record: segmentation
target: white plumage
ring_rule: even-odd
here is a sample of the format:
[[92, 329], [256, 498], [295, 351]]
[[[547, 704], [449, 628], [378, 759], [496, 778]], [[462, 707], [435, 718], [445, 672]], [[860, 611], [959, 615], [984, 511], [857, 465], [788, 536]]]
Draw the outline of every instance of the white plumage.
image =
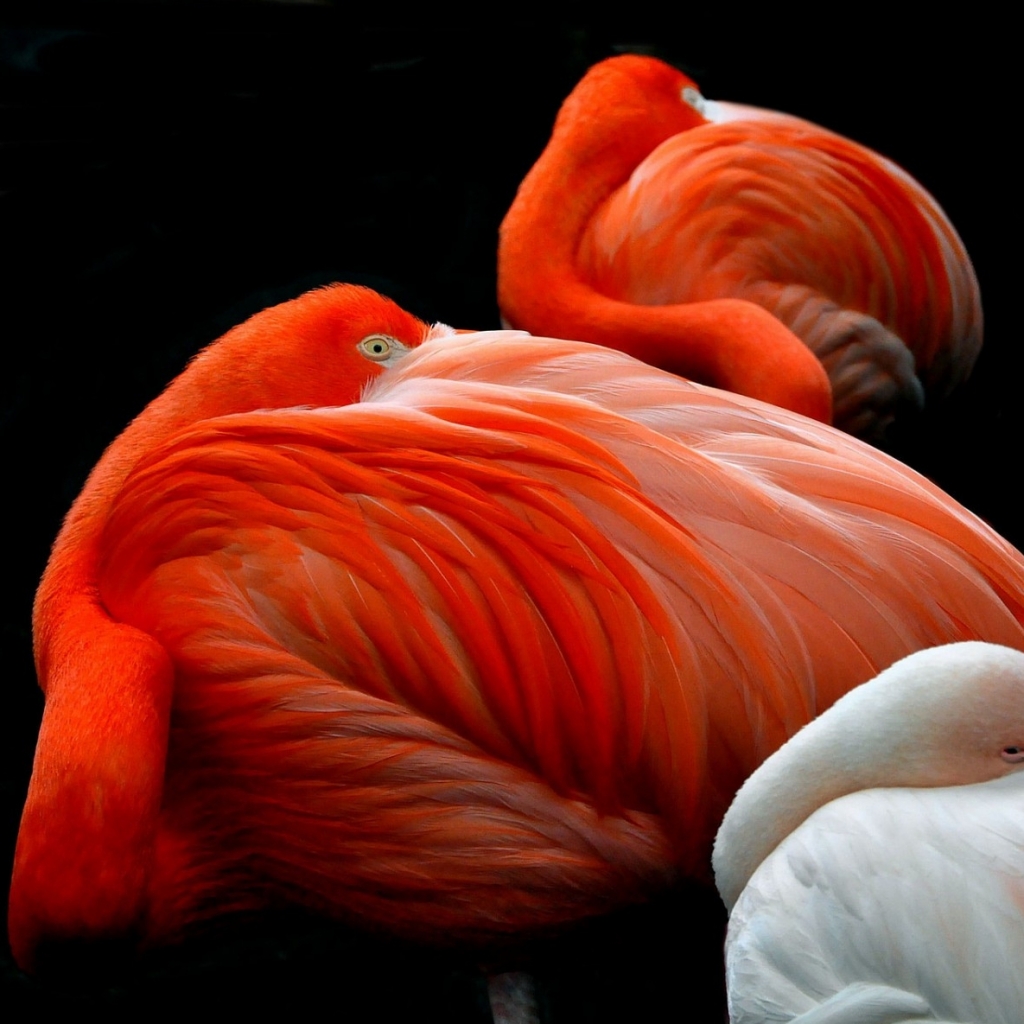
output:
[[716, 881], [731, 912], [727, 942], [727, 980], [732, 1024], [888, 1024], [922, 1020], [990, 1024], [1024, 1023], [1024, 702], [1024, 654], [990, 644], [968, 643], [913, 654], [841, 700], [776, 753], [748, 780], [723, 822], [715, 848]]

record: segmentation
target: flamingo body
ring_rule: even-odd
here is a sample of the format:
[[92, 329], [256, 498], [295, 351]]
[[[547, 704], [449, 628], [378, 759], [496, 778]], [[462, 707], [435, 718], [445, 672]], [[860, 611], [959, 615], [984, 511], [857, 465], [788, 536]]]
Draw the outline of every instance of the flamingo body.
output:
[[[745, 871], [733, 872], [734, 846], [747, 843], [765, 855], [732, 908], [727, 944], [730, 1019], [735, 1024], [769, 1021], [826, 1022], [939, 1021], [1017, 1024], [1024, 1001], [1024, 986], [1018, 966], [1024, 957], [1024, 822], [1019, 812], [1024, 789], [1024, 657], [1019, 652], [973, 642], [913, 654], [833, 707], [774, 755], [749, 779], [725, 821], [714, 853], [728, 903]], [[771, 851], [777, 830], [745, 818], [767, 798], [787, 821], [810, 813]], [[913, 674], [925, 684], [896, 712], [879, 692]], [[844, 746], [874, 729], [886, 738], [864, 740], [865, 756], [848, 755]], [[933, 743], [918, 737], [917, 720], [932, 723]], [[974, 750], [979, 736], [991, 739], [989, 752]], [[967, 686], [982, 699], [977, 707], [961, 693]], [[958, 715], [957, 725], [945, 726], [943, 716]]]
[[[597, 328], [611, 317], [621, 347], [666, 368], [707, 380], [707, 359], [686, 339], [672, 357], [669, 341], [650, 342], [645, 325], [630, 333], [628, 310], [641, 322], [656, 307], [676, 317], [681, 334], [695, 304], [727, 298], [754, 302], [778, 318], [810, 348], [829, 373], [835, 424], [856, 434], [880, 436], [901, 405], [922, 405], [925, 393], [941, 398], [969, 374], [981, 346], [982, 316], [977, 281], [962, 242], [935, 200], [904, 171], [869, 149], [797, 117], [741, 105], [703, 101], [691, 80], [653, 58], [625, 56], [603, 62], [589, 71], [563, 107], [547, 149], [524, 182], [504, 223], [499, 258], [499, 298], [506, 320], [514, 326], [615, 344]], [[743, 378], [719, 377], [715, 382], [765, 398]], [[754, 365], [768, 357], [753, 344], [743, 358]], [[618, 141], [599, 148], [592, 140], [599, 131]], [[802, 372], [796, 361], [785, 372]]]
[[[608, 349], [508, 332], [456, 335], [408, 319], [383, 328], [360, 316], [346, 329], [344, 306], [373, 307], [363, 290], [337, 288], [258, 318], [209, 349], [106, 452], [60, 534], [36, 603], [37, 662], [47, 701], [18, 847], [10, 903], [10, 941], [20, 964], [31, 968], [47, 942], [129, 933], [147, 943], [169, 940], [209, 913], [288, 900], [417, 939], [476, 940], [533, 932], [643, 898], [683, 875], [706, 877], [712, 835], [735, 789], [766, 755], [843, 693], [909, 651], [951, 639], [981, 637], [1024, 648], [1024, 559], [975, 517], [908, 468], [834, 430], [760, 402], [698, 386]], [[347, 353], [369, 338], [405, 339], [402, 352], [359, 397], [359, 384], [375, 374], [356, 360], [338, 404], [307, 405], [298, 376], [278, 407], [260, 393], [217, 413], [215, 382], [237, 338], [258, 335], [283, 360], [310, 340], [287, 322], [309, 312], [303, 301], [327, 303]]]

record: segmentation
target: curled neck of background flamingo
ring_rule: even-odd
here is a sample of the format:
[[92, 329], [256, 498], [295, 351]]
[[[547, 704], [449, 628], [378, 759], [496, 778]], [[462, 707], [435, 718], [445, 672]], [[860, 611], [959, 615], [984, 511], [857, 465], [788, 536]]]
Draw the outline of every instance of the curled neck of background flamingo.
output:
[[498, 260], [498, 298], [504, 319], [513, 327], [615, 347], [670, 372], [786, 407], [826, 422], [831, 422], [831, 388], [821, 364], [792, 332], [752, 304], [737, 301], [665, 306], [638, 306], [598, 293], [578, 269], [579, 248], [587, 225], [601, 205], [628, 180], [635, 168], [665, 139], [705, 123], [701, 115], [682, 100], [682, 90], [694, 83], [672, 68], [645, 58], [621, 57], [594, 67], [563, 104], [547, 148], [524, 180], [501, 227]]
[[[499, 232], [499, 303], [505, 316], [516, 326], [528, 327], [537, 309], [565, 314], [559, 292], [578, 278], [574, 267], [583, 232], [599, 206], [627, 180], [637, 166], [657, 145], [676, 134], [705, 123], [700, 114], [682, 101], [681, 90], [693, 82], [665, 65], [633, 57], [620, 57], [595, 66], [580, 82], [561, 106], [548, 146], [523, 181]], [[660, 81], [647, 85], [651, 70], [659, 72]]]
[[832, 423], [832, 387], [823, 365], [795, 334], [764, 309], [742, 299], [726, 299], [662, 306], [633, 306], [589, 291], [585, 293], [573, 288], [565, 290], [573, 307], [572, 315], [579, 326], [578, 338], [617, 349], [674, 374], [790, 410], [825, 423]]

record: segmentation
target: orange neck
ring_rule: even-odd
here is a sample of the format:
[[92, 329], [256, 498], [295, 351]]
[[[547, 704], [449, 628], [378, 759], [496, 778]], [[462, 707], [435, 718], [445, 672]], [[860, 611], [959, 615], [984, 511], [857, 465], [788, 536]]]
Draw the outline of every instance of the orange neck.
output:
[[101, 601], [98, 586], [100, 544], [108, 512], [127, 475], [144, 454], [190, 418], [188, 406], [167, 393], [145, 410], [105, 452], [65, 520], [35, 598], [33, 627], [38, 678], [47, 696], [16, 850], [9, 906], [9, 932], [12, 949], [21, 968], [44, 973], [50, 960], [77, 956], [77, 945], [62, 951], [63, 943], [124, 938], [141, 933], [148, 910], [150, 872], [162, 800], [174, 675], [168, 656], [155, 640], [130, 626], [112, 621]]
[[499, 245], [499, 306], [514, 326], [525, 326], [541, 315], [567, 315], [552, 295], [579, 278], [575, 263], [583, 232], [599, 206], [628, 179], [634, 170], [660, 143], [677, 134], [706, 123], [700, 113], [682, 101], [682, 88], [695, 86], [686, 76], [657, 61], [631, 56], [608, 60], [591, 69], [569, 96], [558, 113], [549, 144], [521, 184], [516, 197], [501, 226]]
[[37, 675], [48, 697], [53, 684], [50, 651], [54, 640], [75, 608], [82, 612], [90, 605], [105, 617], [99, 606], [97, 582], [99, 544], [110, 508], [128, 475], [143, 457], [184, 426], [210, 416], [254, 409], [264, 405], [257, 384], [261, 376], [261, 366], [246, 353], [235, 352], [232, 346], [216, 346], [201, 353], [171, 385], [136, 417], [102, 455], [68, 514], [56, 540], [35, 598], [33, 620]]
[[582, 234], [597, 210], [663, 140], [707, 122], [681, 99], [682, 89], [694, 84], [679, 72], [649, 58], [623, 57], [604, 62], [589, 72], [562, 106], [547, 148], [524, 180], [501, 228], [498, 259], [498, 299], [504, 318], [512, 327], [605, 345], [626, 352], [675, 374], [777, 404], [826, 422], [831, 422], [831, 387], [820, 363], [794, 334], [757, 306], [737, 300], [649, 307], [614, 300], [596, 291], [577, 267]]

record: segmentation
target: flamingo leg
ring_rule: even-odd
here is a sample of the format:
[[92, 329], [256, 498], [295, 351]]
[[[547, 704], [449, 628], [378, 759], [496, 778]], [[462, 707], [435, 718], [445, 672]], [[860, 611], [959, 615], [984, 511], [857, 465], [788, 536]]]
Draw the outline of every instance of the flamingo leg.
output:
[[541, 1019], [539, 1011], [535, 980], [530, 973], [523, 971], [511, 971], [488, 976], [488, 993], [494, 1024], [540, 1024]]

